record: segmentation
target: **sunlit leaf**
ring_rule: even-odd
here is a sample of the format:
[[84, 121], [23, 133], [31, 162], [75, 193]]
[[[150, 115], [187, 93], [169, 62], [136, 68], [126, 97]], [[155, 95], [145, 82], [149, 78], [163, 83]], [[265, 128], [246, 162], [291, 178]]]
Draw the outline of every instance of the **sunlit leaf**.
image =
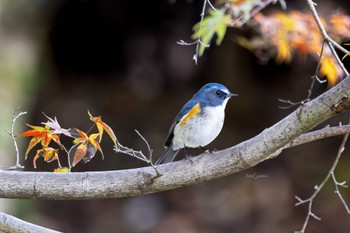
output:
[[110, 137], [114, 143], [115, 144], [117, 144], [117, 139], [113, 131], [110, 126], [109, 126], [104, 122], [102, 120], [101, 116], [97, 117], [92, 116], [92, 114], [88, 111], [89, 116], [91, 121], [93, 121], [95, 123], [100, 134], [100, 138], [99, 140], [101, 143], [103, 133], [105, 130]]
[[78, 129], [76, 129], [76, 130], [80, 136], [80, 137], [75, 138], [73, 142], [75, 144], [79, 143], [80, 142], [84, 142], [88, 140], [88, 137], [86, 133]]
[[59, 167], [61, 168], [57, 168], [53, 171], [56, 173], [68, 173], [69, 172], [69, 168], [65, 167]]
[[194, 33], [192, 36], [193, 39], [200, 39], [201, 42], [199, 46], [199, 56], [202, 56], [206, 47], [209, 45], [215, 34], [217, 35], [216, 44], [220, 45], [223, 39], [226, 32], [227, 26], [231, 23], [231, 18], [229, 14], [226, 14], [226, 9], [220, 9], [215, 11], [211, 9], [209, 12], [209, 15], [204, 18], [203, 21], [199, 22], [193, 27]]
[[[344, 75], [344, 71], [340, 68], [327, 45], [322, 49], [322, 45], [324, 45], [324, 39], [316, 23], [312, 14], [298, 11], [282, 12], [284, 11], [275, 11], [266, 16], [261, 13], [257, 13], [254, 17], [254, 21], [251, 25], [254, 32], [250, 33], [251, 37], [245, 39], [239, 38], [238, 43], [250, 50], [263, 62], [265, 62], [270, 59], [276, 59], [276, 63], [288, 63], [292, 60], [294, 55], [299, 53], [304, 58], [307, 56], [317, 62], [319, 62], [321, 50], [323, 59], [321, 63], [320, 72], [320, 76], [326, 76], [328, 81], [328, 86], [330, 87], [337, 83]], [[350, 17], [342, 13], [337, 13], [330, 16], [328, 20], [320, 19], [327, 32], [336, 42], [341, 43], [341, 41], [348, 41], [350, 37]], [[342, 59], [349, 55], [347, 53]]]
[[[348, 55], [349, 57], [350, 53], [350, 52], [347, 52], [342, 58], [343, 61]], [[350, 43], [344, 43], [344, 45], [350, 45]]]
[[326, 76], [328, 81], [328, 86], [333, 86], [337, 83], [338, 77], [337, 70], [335, 65], [335, 61], [333, 61], [329, 58], [328, 57], [324, 57], [321, 62], [320, 71], [320, 75], [322, 76]]
[[53, 161], [58, 159], [58, 149], [55, 149], [48, 147], [45, 148], [37, 150], [37, 152], [35, 156], [34, 155], [33, 164], [35, 169], [36, 167], [36, 160], [41, 157], [43, 157], [45, 162], [49, 163]]
[[91, 135], [90, 135], [89, 139], [89, 143], [95, 148], [100, 151], [101, 155], [102, 155], [102, 159], [104, 159], [104, 155], [101, 147], [100, 146], [99, 142], [95, 139], [99, 137], [99, 134], [93, 134]]
[[339, 39], [339, 37], [346, 38], [350, 38], [350, 16], [344, 14], [339, 12], [336, 13], [331, 15], [329, 22], [330, 23], [332, 27], [332, 31], [331, 31], [333, 39]]
[[33, 129], [29, 130], [18, 135], [19, 136], [25, 136], [32, 137], [27, 148], [25, 155], [27, 156], [30, 151], [34, 146], [40, 142], [43, 148], [48, 147], [48, 146], [52, 139], [55, 142], [59, 145], [61, 145], [60, 140], [58, 135], [54, 134], [54, 133], [53, 129], [52, 131], [49, 126], [44, 126], [46, 127], [27, 125]]
[[68, 154], [69, 154], [70, 161], [73, 167], [77, 164], [82, 160], [86, 163], [90, 161], [95, 155], [97, 151], [98, 150], [101, 154], [103, 159], [104, 159], [104, 155], [101, 147], [98, 141], [100, 136], [100, 133], [96, 133], [89, 136], [84, 132], [80, 130], [77, 129], [77, 131], [81, 137], [75, 139], [74, 141], [75, 145], [71, 148]]

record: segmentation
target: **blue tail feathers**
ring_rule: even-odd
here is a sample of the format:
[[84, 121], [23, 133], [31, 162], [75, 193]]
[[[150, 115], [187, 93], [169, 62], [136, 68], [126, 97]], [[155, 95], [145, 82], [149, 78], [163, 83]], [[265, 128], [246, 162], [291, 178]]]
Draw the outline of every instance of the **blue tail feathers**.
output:
[[157, 160], [155, 164], [157, 165], [161, 164], [168, 163], [172, 162], [179, 151], [180, 150], [174, 150], [173, 151], [172, 146], [168, 146], [166, 150], [162, 156]]

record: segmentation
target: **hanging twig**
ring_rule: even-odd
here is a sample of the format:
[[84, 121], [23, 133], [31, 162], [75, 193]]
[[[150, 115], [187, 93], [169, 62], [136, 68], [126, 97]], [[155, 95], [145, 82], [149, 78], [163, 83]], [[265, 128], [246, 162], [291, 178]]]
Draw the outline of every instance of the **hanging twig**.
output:
[[20, 159], [18, 147], [16, 140], [16, 137], [14, 133], [14, 127], [17, 119], [21, 116], [27, 114], [27, 112], [21, 112], [16, 115], [16, 114], [20, 107], [18, 107], [13, 114], [12, 119], [12, 124], [11, 131], [7, 130], [6, 131], [12, 138], [14, 147], [16, 154], [16, 165], [14, 166], [6, 167], [2, 167], [2, 169], [7, 170], [15, 170], [22, 169], [25, 167], [21, 165], [20, 164]]

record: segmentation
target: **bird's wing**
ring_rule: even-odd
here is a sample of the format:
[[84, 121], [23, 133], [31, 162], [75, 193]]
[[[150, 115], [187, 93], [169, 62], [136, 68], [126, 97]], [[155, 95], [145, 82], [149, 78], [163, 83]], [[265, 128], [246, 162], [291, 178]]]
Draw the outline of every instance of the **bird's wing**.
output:
[[189, 117], [187, 120], [195, 114], [190, 114], [188, 113], [194, 112], [198, 113], [198, 107], [200, 112], [200, 106], [197, 100], [192, 99], [186, 103], [183, 107], [179, 113], [175, 118], [169, 130], [169, 133], [167, 138], [165, 142], [165, 147], [169, 147], [171, 144], [172, 140], [174, 136], [174, 129], [177, 124], [181, 121], [183, 121], [186, 117], [184, 119], [184, 117], [187, 113]]

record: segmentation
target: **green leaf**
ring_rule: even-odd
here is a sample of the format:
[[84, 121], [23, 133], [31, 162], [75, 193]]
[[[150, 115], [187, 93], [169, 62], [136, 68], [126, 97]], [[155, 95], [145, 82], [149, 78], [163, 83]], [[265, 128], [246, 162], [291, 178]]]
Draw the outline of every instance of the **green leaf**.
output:
[[210, 11], [209, 9], [209, 15], [204, 18], [203, 21], [201, 21], [196, 24], [195, 24], [193, 28], [194, 32], [192, 36], [193, 39], [200, 39], [201, 41], [200, 45], [199, 46], [199, 56], [202, 56], [206, 47], [209, 45], [215, 34], [217, 35], [216, 44], [220, 45], [223, 39], [226, 32], [227, 26], [231, 23], [231, 19], [230, 15], [226, 15], [226, 10], [224, 9], [220, 9], [215, 11], [211, 9]]

